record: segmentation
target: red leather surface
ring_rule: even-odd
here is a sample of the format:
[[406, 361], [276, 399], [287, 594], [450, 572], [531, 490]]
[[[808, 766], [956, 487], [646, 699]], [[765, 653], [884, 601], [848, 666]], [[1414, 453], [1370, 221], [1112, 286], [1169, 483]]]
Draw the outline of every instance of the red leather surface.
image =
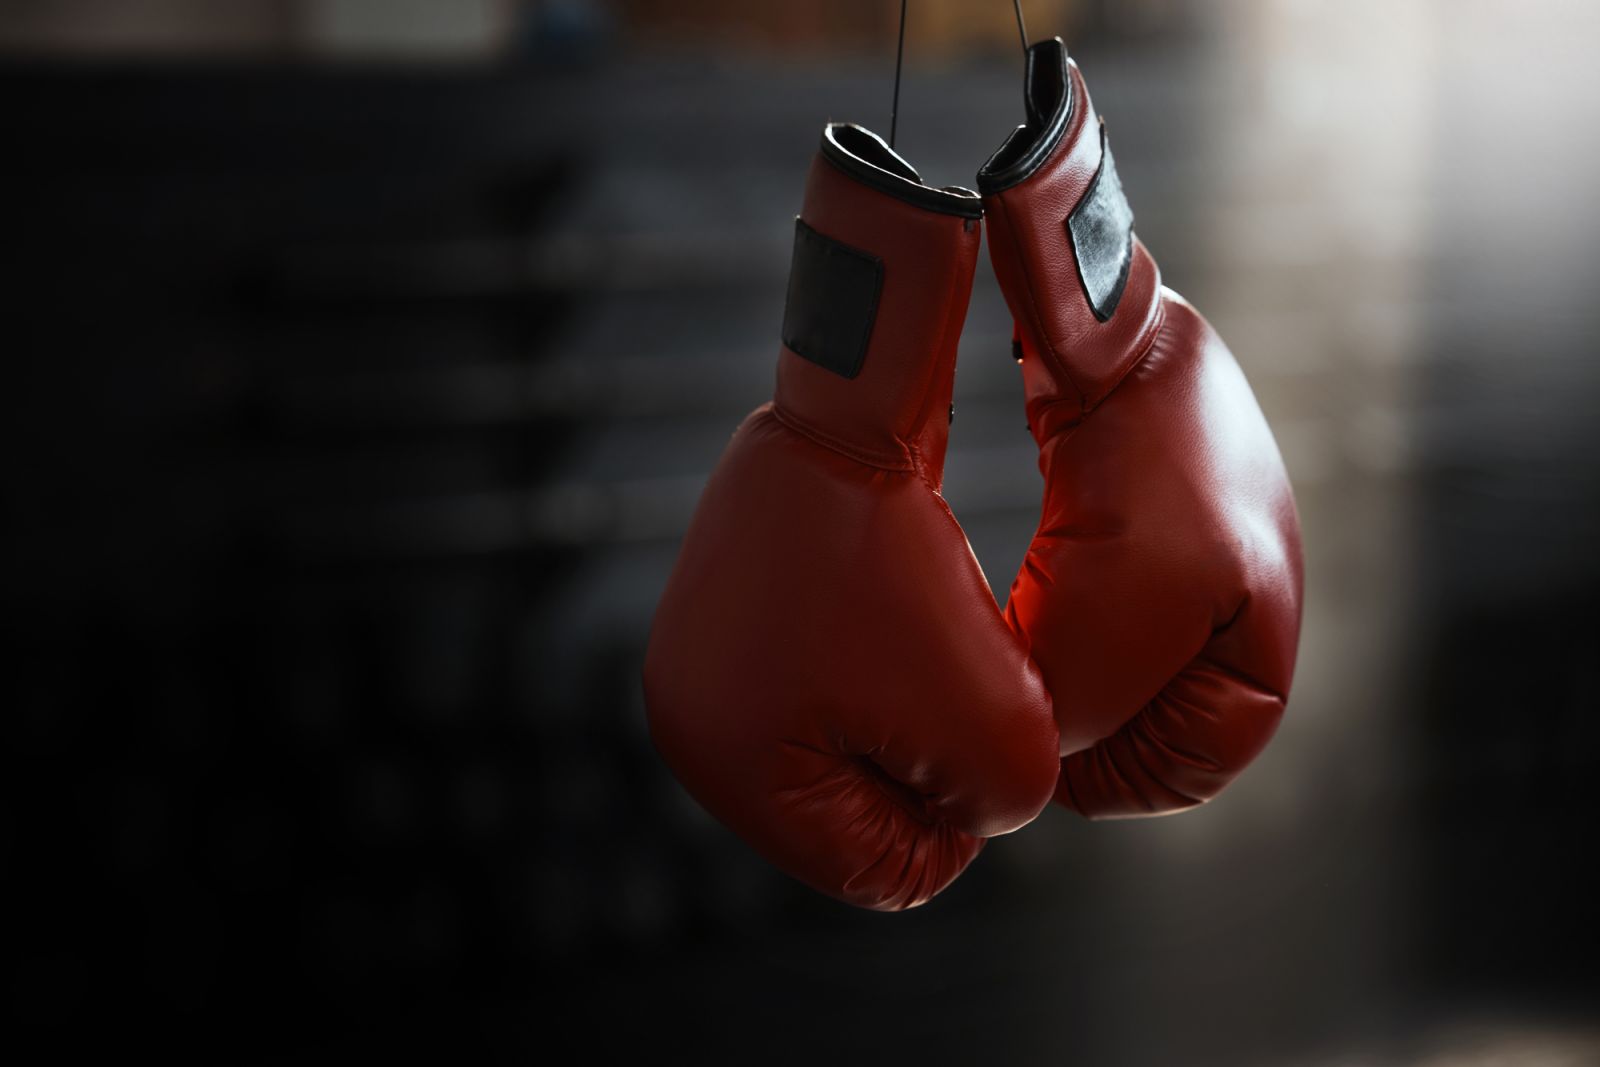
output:
[[886, 269], [880, 307], [861, 374], [849, 381], [782, 350], [775, 401], [756, 410], [740, 425], [706, 487], [653, 625], [644, 674], [650, 729], [660, 753], [697, 800], [781, 869], [823, 892], [865, 908], [900, 909], [926, 902], [966, 867], [988, 837], [1022, 827], [1049, 802], [1058, 774], [1058, 742], [1049, 696], [1020, 639], [1006, 625], [964, 536], [939, 495], [955, 357], [981, 234], [975, 222], [918, 208], [855, 182], [819, 155], [811, 167], [802, 217], [823, 234], [883, 258]]
[[813, 229], [885, 259], [885, 281], [867, 357], [857, 378], [846, 379], [783, 348], [779, 359], [775, 400], [783, 417], [875, 466], [896, 470], [920, 469], [936, 489], [941, 486], [958, 340], [968, 307], [981, 237], [981, 222], [924, 210], [863, 186], [818, 154], [809, 171], [802, 217]]
[[1018, 327], [1029, 424], [1038, 442], [1045, 489], [1039, 528], [1011, 591], [1006, 618], [1025, 637], [1055, 699], [1063, 759], [1057, 800], [1091, 817], [1138, 816], [1182, 810], [1213, 797], [1262, 750], [1278, 726], [1291, 685], [1301, 616], [1302, 560], [1298, 521], [1287, 477], [1269, 428], [1236, 361], [1208, 323], [1180, 296], [1160, 286], [1154, 262], [1136, 241], [1127, 289], [1111, 321], [1097, 323], [1084, 295], [1064, 221], [1093, 177], [1101, 152], [1097, 121], [1076, 64], [1070, 66], [1077, 106], [1065, 138], [1035, 175], [985, 200], [994, 265]]

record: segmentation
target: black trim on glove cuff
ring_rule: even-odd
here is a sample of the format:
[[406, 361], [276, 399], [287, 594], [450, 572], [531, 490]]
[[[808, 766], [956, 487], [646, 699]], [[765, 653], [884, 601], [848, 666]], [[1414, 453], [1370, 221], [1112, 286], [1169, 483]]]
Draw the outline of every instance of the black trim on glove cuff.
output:
[[982, 203], [977, 193], [958, 186], [935, 188], [923, 183], [917, 171], [872, 131], [851, 123], [829, 123], [823, 130], [821, 150], [825, 158], [854, 179], [905, 202], [926, 210], [973, 219], [982, 218]]

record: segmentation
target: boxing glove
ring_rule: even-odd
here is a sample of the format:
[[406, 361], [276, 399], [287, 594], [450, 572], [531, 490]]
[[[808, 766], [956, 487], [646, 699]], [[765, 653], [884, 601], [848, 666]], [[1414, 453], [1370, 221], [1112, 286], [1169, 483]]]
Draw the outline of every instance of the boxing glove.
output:
[[1007, 626], [970, 547], [940, 494], [958, 339], [965, 318], [982, 231], [977, 193], [931, 187], [875, 135], [854, 125], [832, 124], [809, 170], [794, 246], [773, 400], [750, 413], [734, 434], [703, 492], [652, 624], [643, 677], [650, 732], [662, 757], [697, 801], [783, 871], [823, 892], [866, 909], [901, 910], [927, 901], [970, 863], [987, 837], [1009, 832], [1032, 820], [1050, 800], [1056, 781], [1058, 744], [1050, 698], [1022, 643]]
[[1211, 326], [1188, 302], [1162, 286], [1156, 264], [1136, 236], [1107, 140], [1076, 65], [1058, 39], [1033, 45], [1026, 58], [1026, 119], [979, 171], [994, 269], [1013, 317], [1029, 427], [1039, 446], [1044, 492], [1040, 523], [1009, 596], [1006, 619], [1024, 637], [1054, 698], [1062, 756], [1057, 800], [1090, 817], [1155, 815], [1189, 808], [1214, 796], [1262, 750], [1278, 726], [1291, 685], [1301, 615], [1302, 559], [1296, 509], [1276, 444], [1239, 366]]

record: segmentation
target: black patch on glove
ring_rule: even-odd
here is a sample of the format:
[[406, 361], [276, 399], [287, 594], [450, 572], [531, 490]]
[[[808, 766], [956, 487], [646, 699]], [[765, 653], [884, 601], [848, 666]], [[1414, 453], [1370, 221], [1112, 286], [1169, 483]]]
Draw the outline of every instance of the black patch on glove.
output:
[[878, 306], [884, 272], [882, 259], [818, 233], [797, 217], [793, 252], [782, 331], [782, 343], [801, 357], [851, 380], [857, 376], [864, 361]]
[[1124, 291], [1131, 263], [1133, 215], [1124, 195], [1102, 123], [1101, 128], [1102, 162], [1086, 193], [1066, 221], [1073, 243], [1079, 276], [1090, 306], [1097, 319], [1103, 322], [1111, 318]]

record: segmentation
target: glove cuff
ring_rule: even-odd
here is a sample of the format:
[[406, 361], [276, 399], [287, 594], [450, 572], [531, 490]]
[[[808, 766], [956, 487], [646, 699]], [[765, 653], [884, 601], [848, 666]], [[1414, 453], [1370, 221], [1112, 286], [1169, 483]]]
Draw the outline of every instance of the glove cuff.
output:
[[936, 485], [942, 474], [957, 344], [968, 306], [980, 239], [981, 200], [976, 193], [954, 187], [940, 189], [924, 184], [915, 170], [872, 132], [851, 124], [828, 124], [810, 170], [795, 237], [774, 403], [784, 420], [854, 458], [886, 469], [923, 471]]
[[1099, 404], [1148, 349], [1160, 320], [1160, 278], [1155, 264], [1133, 233], [1133, 217], [1121, 187], [1104, 129], [1077, 66], [1058, 37], [1029, 48], [1025, 85], [1028, 122], [1014, 131], [977, 174], [988, 222], [992, 263], [1018, 326], [1030, 407], [1030, 423], [1038, 435], [1051, 423], [1033, 415], [1055, 407], [1054, 423], [1073, 422]]

